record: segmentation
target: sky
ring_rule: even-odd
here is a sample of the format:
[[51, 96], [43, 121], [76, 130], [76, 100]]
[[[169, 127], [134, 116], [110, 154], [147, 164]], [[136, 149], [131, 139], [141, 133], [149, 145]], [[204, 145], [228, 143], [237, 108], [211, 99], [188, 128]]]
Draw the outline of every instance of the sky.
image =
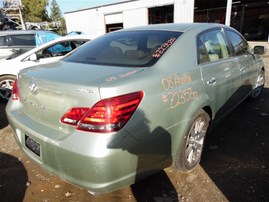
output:
[[[56, 1], [60, 8], [63, 15], [65, 12], [72, 11], [87, 8], [98, 6], [106, 4], [115, 3], [120, 2], [125, 0], [56, 0]], [[1, 7], [2, 9], [4, 0], [0, 0], [0, 9]], [[51, 0], [48, 1], [51, 2]]]
[[87, 8], [93, 7], [106, 4], [114, 3], [122, 1], [123, 0], [56, 0], [56, 1], [60, 8], [63, 15], [65, 12], [72, 11]]

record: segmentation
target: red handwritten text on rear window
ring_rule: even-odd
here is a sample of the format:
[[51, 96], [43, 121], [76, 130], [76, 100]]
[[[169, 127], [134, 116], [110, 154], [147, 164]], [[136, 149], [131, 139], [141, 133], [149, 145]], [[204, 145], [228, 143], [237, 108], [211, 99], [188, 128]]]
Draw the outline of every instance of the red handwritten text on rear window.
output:
[[172, 44], [177, 40], [175, 39], [177, 38], [173, 37], [168, 40], [168, 41], [164, 43], [159, 47], [157, 49], [153, 54], [152, 57], [154, 57], [159, 58]]

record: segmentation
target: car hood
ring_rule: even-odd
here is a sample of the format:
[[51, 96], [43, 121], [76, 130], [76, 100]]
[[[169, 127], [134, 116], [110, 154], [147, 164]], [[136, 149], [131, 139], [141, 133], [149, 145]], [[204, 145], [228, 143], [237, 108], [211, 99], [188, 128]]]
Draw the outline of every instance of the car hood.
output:
[[[56, 129], [64, 128], [60, 122], [61, 117], [71, 108], [76, 107], [87, 107], [91, 108], [98, 101], [103, 98], [100, 94], [100, 88], [105, 87], [111, 87], [113, 82], [114, 87], [119, 86], [126, 86], [126, 82], [120, 82], [121, 80], [128, 79], [134, 74], [135, 74], [143, 70], [141, 69], [120, 67], [102, 66], [83, 64], [65, 62], [61, 61], [61, 62], [52, 63], [40, 66], [33, 67], [21, 70], [18, 77], [18, 81], [19, 95], [22, 109], [27, 116], [30, 116], [36, 120], [41, 122], [49, 127], [52, 127]], [[104, 96], [116, 96], [114, 93]]]

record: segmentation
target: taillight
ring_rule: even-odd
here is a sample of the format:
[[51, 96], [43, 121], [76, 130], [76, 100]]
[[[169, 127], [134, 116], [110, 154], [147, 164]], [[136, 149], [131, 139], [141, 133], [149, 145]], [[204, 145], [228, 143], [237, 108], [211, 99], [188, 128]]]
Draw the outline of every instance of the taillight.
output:
[[19, 92], [18, 88], [17, 79], [16, 79], [13, 84], [12, 95], [11, 96], [12, 100], [19, 100]]
[[79, 108], [73, 108], [69, 110], [68, 111], [68, 112], [64, 114], [65, 115], [61, 118], [61, 122], [64, 123], [72, 125], [77, 125], [78, 122], [85, 116], [86, 112], [87, 112], [91, 109], [89, 108], [85, 108], [81, 107]]
[[[96, 103], [91, 109], [87, 111], [83, 117], [79, 110], [81, 108], [73, 108], [67, 112], [61, 120], [64, 124], [69, 122], [63, 121], [65, 118], [70, 117], [69, 113], [73, 113], [72, 117], [77, 116], [76, 122], [77, 123], [77, 129], [86, 131], [99, 132], [108, 132], [117, 131], [121, 129], [128, 121], [134, 113], [143, 97], [144, 93], [142, 92], [136, 92], [119, 96], [102, 100]], [[81, 120], [79, 122], [78, 120], [81, 116]], [[78, 111], [78, 115], [76, 115], [76, 111]], [[74, 125], [76, 124], [71, 124]]]

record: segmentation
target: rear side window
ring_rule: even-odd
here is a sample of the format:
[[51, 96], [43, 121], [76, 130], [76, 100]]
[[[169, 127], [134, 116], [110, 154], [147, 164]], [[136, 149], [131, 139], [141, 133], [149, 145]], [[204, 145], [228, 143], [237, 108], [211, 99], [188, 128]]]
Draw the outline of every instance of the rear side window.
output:
[[242, 55], [248, 53], [249, 53], [249, 47], [247, 41], [242, 37], [238, 34], [232, 31], [228, 30], [227, 29], [227, 34], [232, 44], [236, 56]]
[[27, 34], [22, 35], [10, 35], [10, 40], [9, 45], [16, 46], [35, 46], [35, 36], [32, 34]]
[[211, 62], [230, 57], [231, 53], [228, 43], [221, 30], [213, 30], [201, 34], [198, 38], [198, 56], [199, 64], [211, 61]]
[[150, 66], [157, 62], [173, 44], [182, 33], [181, 32], [159, 31], [147, 31], [136, 31], [114, 32], [94, 40], [79, 49], [65, 59], [65, 61], [80, 63], [93, 64], [115, 66], [130, 66], [135, 67], [146, 66]]

